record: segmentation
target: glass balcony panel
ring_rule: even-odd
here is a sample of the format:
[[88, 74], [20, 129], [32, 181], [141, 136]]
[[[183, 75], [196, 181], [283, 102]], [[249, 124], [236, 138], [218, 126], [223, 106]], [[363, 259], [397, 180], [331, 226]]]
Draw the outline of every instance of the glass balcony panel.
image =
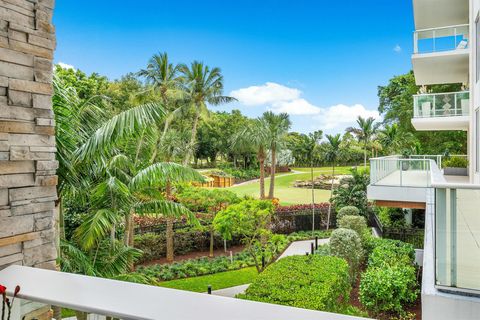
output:
[[480, 189], [436, 189], [436, 239], [435, 243], [436, 263], [436, 282], [437, 286], [448, 287], [459, 289], [472, 290], [476, 291], [480, 290], [480, 274], [477, 269], [480, 265], [480, 216], [477, 211], [480, 206]]
[[414, 53], [424, 54], [427, 53], [449, 51], [461, 49], [465, 49], [469, 47], [469, 32], [468, 25], [462, 25], [456, 26], [414, 31]]
[[414, 98], [414, 118], [420, 118], [446, 117], [457, 116], [469, 116], [469, 98], [470, 94], [468, 90], [463, 92], [427, 94], [415, 95]]
[[388, 157], [375, 158], [370, 160], [370, 172], [370, 184], [378, 186], [418, 187], [424, 188], [430, 186], [430, 159], [426, 158], [428, 156], [418, 156], [418, 158], [412, 158], [404, 159], [399, 156], [390, 156]]

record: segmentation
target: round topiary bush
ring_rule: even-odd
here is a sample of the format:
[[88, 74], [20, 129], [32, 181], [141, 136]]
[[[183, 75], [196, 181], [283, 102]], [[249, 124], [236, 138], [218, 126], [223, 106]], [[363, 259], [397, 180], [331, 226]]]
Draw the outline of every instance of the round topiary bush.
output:
[[351, 206], [346, 206], [342, 208], [337, 212], [337, 221], [341, 219], [343, 217], [348, 215], [351, 216], [358, 216], [360, 215], [360, 211], [357, 207]]
[[341, 218], [337, 223], [339, 228], [342, 228], [354, 230], [358, 235], [362, 238], [364, 234], [367, 230], [368, 229], [367, 225], [366, 220], [363, 216], [358, 216], [346, 215]]
[[351, 283], [355, 283], [356, 278], [359, 267], [361, 262], [363, 258], [363, 250], [360, 237], [356, 232], [350, 229], [340, 228], [333, 231], [330, 240], [330, 246], [331, 254], [338, 257], [345, 259], [349, 265]]

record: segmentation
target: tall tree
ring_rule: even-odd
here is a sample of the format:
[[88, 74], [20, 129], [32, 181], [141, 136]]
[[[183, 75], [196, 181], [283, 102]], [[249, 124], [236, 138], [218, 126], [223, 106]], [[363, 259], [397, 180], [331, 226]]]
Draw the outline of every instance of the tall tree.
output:
[[291, 125], [291, 122], [287, 113], [276, 114], [270, 111], [267, 111], [262, 115], [261, 120], [264, 124], [266, 130], [267, 140], [271, 155], [270, 168], [270, 185], [268, 198], [272, 199], [274, 198], [275, 176], [276, 162], [277, 164], [276, 158], [277, 152], [283, 147], [285, 140], [286, 135], [287, 135]]
[[363, 143], [364, 153], [364, 167], [367, 168], [367, 152], [368, 146], [372, 138], [377, 131], [380, 124], [379, 123], [375, 123], [375, 119], [373, 117], [365, 118], [359, 116], [357, 119], [358, 128], [347, 128], [347, 131], [354, 133], [359, 141]]
[[194, 118], [192, 126], [192, 134], [183, 163], [187, 165], [190, 161], [193, 154], [196, 139], [198, 124], [201, 117], [207, 118], [209, 112], [207, 107], [207, 103], [211, 105], [217, 105], [234, 101], [235, 97], [223, 96], [223, 77], [219, 68], [210, 68], [201, 62], [193, 61], [189, 67], [184, 64], [179, 65], [179, 70], [181, 74], [179, 78], [184, 93], [185, 99], [194, 111]]
[[[332, 170], [331, 189], [330, 200], [333, 196], [333, 189], [335, 178], [335, 168], [337, 160], [340, 154], [340, 148], [342, 140], [340, 134], [335, 135], [326, 135], [328, 143], [328, 147], [327, 151], [326, 156], [327, 161], [331, 162], [332, 166]], [[331, 214], [332, 200], [329, 201], [329, 206], [327, 220], [327, 230], [330, 225]]]
[[232, 139], [232, 148], [244, 148], [248, 146], [253, 147], [256, 151], [257, 159], [259, 163], [259, 183], [260, 187], [259, 193], [260, 199], [265, 199], [265, 162], [267, 155], [267, 151], [270, 146], [268, 132], [264, 122], [262, 118], [258, 118], [245, 128], [241, 130], [234, 135]]
[[315, 153], [318, 149], [320, 140], [322, 139], [323, 133], [321, 130], [308, 134], [308, 142], [306, 146], [305, 155], [308, 160], [309, 160], [311, 172], [311, 197], [312, 219], [312, 234], [315, 229], [315, 195], [314, 172], [314, 161]]

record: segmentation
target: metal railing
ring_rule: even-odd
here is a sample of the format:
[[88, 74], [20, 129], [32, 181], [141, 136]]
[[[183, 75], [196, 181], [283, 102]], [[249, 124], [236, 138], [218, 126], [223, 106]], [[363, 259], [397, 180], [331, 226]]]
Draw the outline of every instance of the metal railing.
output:
[[424, 94], [414, 95], [414, 118], [429, 118], [440, 117], [463, 116], [468, 116], [470, 112], [470, 91], [461, 91], [463, 92], [442, 93]]
[[469, 24], [462, 24], [464, 25], [459, 25], [436, 28], [417, 30], [413, 32], [414, 42], [414, 54], [430, 53], [437, 52], [465, 49], [469, 47]]

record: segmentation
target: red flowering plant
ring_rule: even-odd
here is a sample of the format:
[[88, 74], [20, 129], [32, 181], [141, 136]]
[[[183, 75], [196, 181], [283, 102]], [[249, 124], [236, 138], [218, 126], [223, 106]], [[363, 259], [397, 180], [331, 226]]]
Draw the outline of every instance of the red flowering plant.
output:
[[2, 315], [1, 319], [4, 320], [10, 320], [12, 307], [15, 299], [18, 294], [20, 290], [20, 286], [17, 285], [15, 288], [12, 300], [9, 299], [6, 294], [6, 289], [8, 289], [4, 286], [0, 285], [0, 294], [2, 298]]

